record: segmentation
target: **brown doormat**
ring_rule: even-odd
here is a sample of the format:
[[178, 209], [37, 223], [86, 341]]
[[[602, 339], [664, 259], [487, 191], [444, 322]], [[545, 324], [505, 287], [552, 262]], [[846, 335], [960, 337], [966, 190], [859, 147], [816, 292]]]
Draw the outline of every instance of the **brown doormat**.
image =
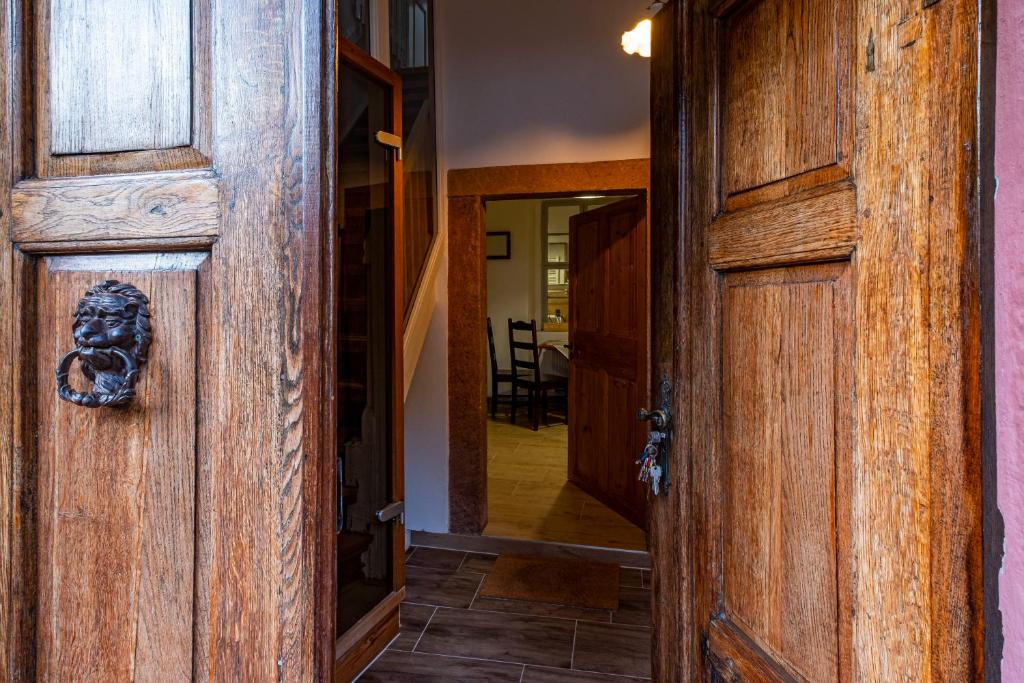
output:
[[587, 608], [617, 610], [619, 599], [620, 566], [586, 561], [500, 555], [485, 579], [479, 595], [485, 597], [523, 600]]

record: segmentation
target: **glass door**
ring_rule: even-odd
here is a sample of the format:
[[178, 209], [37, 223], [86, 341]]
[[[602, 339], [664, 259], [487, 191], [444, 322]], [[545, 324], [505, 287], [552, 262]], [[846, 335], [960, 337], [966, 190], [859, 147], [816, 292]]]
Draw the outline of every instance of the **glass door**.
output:
[[[347, 659], [357, 663], [371, 654], [372, 647], [383, 647], [397, 626], [397, 610], [404, 578], [401, 381], [402, 314], [401, 169], [401, 83], [396, 75], [344, 40], [338, 80], [338, 135], [337, 232], [335, 237], [337, 378], [336, 397], [337, 460], [336, 581], [336, 624], [338, 665]], [[377, 644], [366, 634], [376, 634]]]

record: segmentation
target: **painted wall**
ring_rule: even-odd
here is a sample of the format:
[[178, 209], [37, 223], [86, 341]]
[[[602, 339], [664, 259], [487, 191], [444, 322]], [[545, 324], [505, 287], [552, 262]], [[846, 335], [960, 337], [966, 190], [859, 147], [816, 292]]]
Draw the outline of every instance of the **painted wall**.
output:
[[1024, 2], [998, 2], [997, 77], [996, 174], [998, 180], [996, 200], [995, 250], [996, 306], [995, 319], [998, 476], [998, 498], [1005, 525], [1005, 547], [1004, 568], [999, 581], [1005, 643], [1002, 673], [1004, 682], [1024, 680]]
[[[487, 260], [487, 309], [494, 328], [496, 353], [499, 365], [507, 369], [510, 365], [507, 322], [510, 317], [516, 320], [540, 319], [540, 266], [539, 262], [540, 222], [540, 202], [536, 200], [514, 200], [510, 201], [491, 202], [487, 205], [486, 218], [488, 231], [511, 231], [512, 258], [508, 260]], [[490, 377], [488, 377], [488, 393], [490, 393]], [[509, 387], [505, 386], [501, 390], [507, 392]]]
[[[437, 65], [438, 114], [439, 196], [446, 197], [446, 172], [454, 168], [646, 158], [649, 154], [649, 61], [623, 54], [619, 46], [621, 34], [643, 17], [649, 0], [439, 0], [435, 1], [435, 57]], [[438, 291], [439, 302], [406, 401], [406, 477], [407, 529], [447, 532], [448, 507], [447, 291]], [[447, 217], [446, 202], [441, 202], [439, 224], [445, 230]]]
[[650, 0], [439, 0], [436, 5], [443, 28], [444, 80], [445, 154], [449, 168], [629, 159], [649, 157], [649, 60], [625, 55], [620, 48], [621, 35], [643, 17]]

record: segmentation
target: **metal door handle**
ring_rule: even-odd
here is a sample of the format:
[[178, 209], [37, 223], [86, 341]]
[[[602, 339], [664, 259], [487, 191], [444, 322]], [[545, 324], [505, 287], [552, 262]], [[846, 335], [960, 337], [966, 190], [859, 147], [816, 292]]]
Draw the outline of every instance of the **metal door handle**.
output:
[[397, 518], [401, 517], [404, 523], [404, 501], [398, 501], [388, 505], [376, 512], [376, 517], [379, 522], [385, 523]]
[[[76, 347], [61, 359], [56, 370], [57, 392], [61, 399], [86, 408], [114, 407], [128, 404], [136, 394], [135, 389], [142, 367], [146, 361], [152, 335], [149, 316], [149, 299], [133, 285], [112, 280], [105, 280], [88, 289], [78, 305], [72, 330]], [[94, 384], [89, 392], [80, 392], [72, 388], [69, 379], [72, 364], [76, 359], [80, 362], [83, 375]]]

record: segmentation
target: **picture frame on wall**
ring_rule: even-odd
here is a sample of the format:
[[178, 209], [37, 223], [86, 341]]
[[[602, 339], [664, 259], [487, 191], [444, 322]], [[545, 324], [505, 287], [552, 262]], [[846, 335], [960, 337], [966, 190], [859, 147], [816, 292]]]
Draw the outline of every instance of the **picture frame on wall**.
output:
[[486, 256], [488, 260], [511, 260], [511, 231], [495, 231], [486, 233]]

